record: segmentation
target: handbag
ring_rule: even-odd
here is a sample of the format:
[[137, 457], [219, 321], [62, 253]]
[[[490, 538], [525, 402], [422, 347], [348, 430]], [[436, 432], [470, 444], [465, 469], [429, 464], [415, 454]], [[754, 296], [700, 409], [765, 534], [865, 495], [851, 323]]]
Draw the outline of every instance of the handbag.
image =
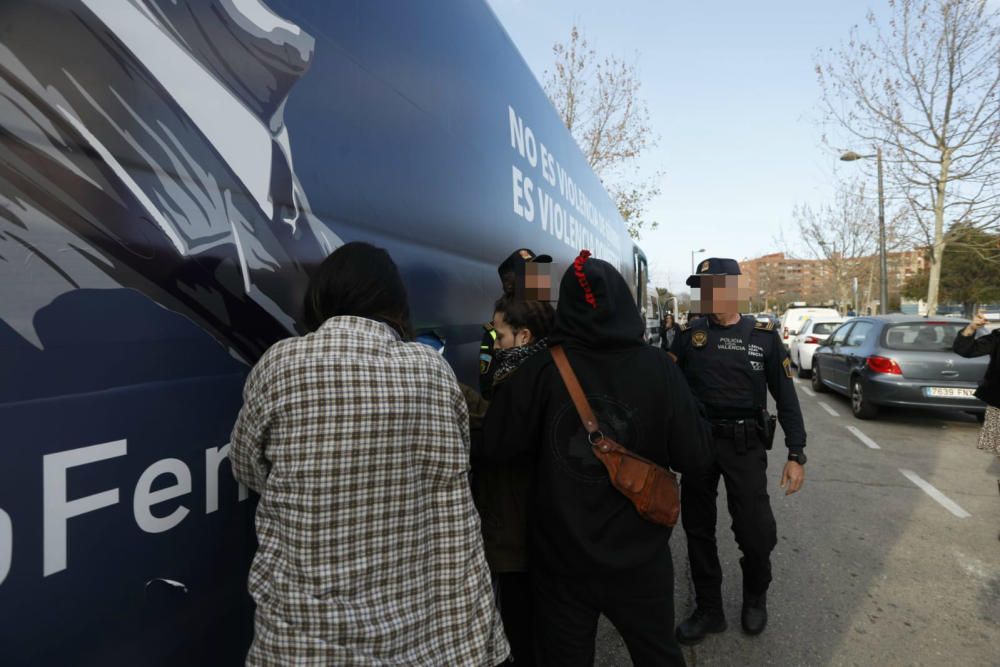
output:
[[551, 347], [550, 351], [559, 372], [587, 432], [593, 453], [606, 467], [612, 485], [630, 500], [643, 518], [655, 524], [672, 527], [676, 524], [680, 511], [678, 487], [674, 473], [635, 453], [608, 437], [601, 431], [597, 420], [562, 347], [557, 345]]

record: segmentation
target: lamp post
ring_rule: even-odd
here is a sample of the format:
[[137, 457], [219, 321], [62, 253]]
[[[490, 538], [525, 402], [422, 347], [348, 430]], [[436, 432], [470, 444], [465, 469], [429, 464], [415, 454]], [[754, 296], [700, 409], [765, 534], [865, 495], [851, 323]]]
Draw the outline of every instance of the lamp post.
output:
[[694, 264], [695, 266], [694, 258], [696, 253], [701, 253], [706, 251], [703, 247], [702, 249], [692, 250], [691, 253], [691, 275], [694, 275], [695, 271]]
[[878, 146], [874, 155], [860, 155], [850, 150], [842, 154], [839, 160], [849, 162], [861, 159], [876, 158], [877, 162], [878, 192], [879, 225], [880, 282], [880, 314], [886, 314], [888, 310], [888, 279], [884, 211], [884, 195], [882, 149]]

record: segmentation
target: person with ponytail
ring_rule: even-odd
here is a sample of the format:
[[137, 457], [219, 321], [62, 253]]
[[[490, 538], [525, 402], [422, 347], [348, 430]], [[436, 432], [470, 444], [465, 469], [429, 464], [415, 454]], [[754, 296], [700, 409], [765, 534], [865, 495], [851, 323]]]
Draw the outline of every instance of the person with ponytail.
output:
[[[486, 557], [495, 581], [498, 603], [514, 661], [519, 665], [534, 665], [533, 615], [527, 545], [528, 520], [527, 505], [532, 472], [532, 462], [528, 456], [500, 462], [477, 460], [474, 449], [472, 486], [474, 499], [481, 516]], [[496, 333], [491, 395], [502, 411], [507, 399], [505, 395], [520, 368], [533, 358], [547, 354], [547, 338], [554, 327], [555, 311], [548, 302], [504, 296], [495, 303], [492, 324]], [[488, 417], [491, 405], [485, 410]]]

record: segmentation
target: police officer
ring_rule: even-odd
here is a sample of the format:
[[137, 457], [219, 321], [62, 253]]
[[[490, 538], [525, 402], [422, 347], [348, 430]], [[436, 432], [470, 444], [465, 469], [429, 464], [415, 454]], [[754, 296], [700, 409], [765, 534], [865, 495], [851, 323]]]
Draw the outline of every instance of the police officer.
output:
[[767, 451], [774, 434], [774, 419], [765, 412], [768, 388], [775, 401], [789, 454], [779, 483], [788, 495], [801, 489], [804, 479], [806, 432], [791, 376], [790, 361], [772, 322], [759, 323], [751, 316], [740, 316], [739, 304], [748, 297], [748, 290], [740, 288], [740, 268], [734, 259], [711, 258], [701, 263], [696, 274], [689, 277], [686, 284], [699, 290], [699, 303], [693, 305], [693, 311], [712, 314], [694, 319], [682, 329], [672, 351], [712, 426], [716, 462], [701, 476], [684, 475], [681, 483], [682, 516], [696, 596], [696, 611], [676, 629], [677, 640], [686, 645], [698, 644], [708, 633], [723, 632], [727, 626], [723, 612], [721, 591], [722, 573], [716, 545], [717, 494], [720, 475], [724, 479], [734, 535], [742, 553], [743, 588], [742, 627], [750, 635], [760, 634], [767, 624], [766, 594], [771, 578], [770, 554], [776, 543], [776, 527], [767, 492]]
[[[530, 262], [539, 263], [551, 263], [551, 257], [547, 255], [537, 255], [528, 248], [519, 248], [512, 253], [497, 267], [503, 289], [503, 297], [514, 297], [520, 284], [523, 289], [525, 272], [525, 265]], [[488, 400], [492, 397], [493, 385], [493, 374], [495, 370], [493, 362], [493, 353], [497, 334], [491, 322], [483, 325], [484, 331], [480, 348], [480, 392], [483, 398]]]

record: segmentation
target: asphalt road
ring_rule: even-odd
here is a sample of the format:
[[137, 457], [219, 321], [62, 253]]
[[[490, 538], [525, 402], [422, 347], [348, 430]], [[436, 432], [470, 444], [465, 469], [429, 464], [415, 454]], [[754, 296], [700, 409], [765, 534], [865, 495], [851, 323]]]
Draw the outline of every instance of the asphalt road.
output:
[[[912, 410], [889, 410], [870, 422], [853, 418], [847, 399], [834, 394], [813, 394], [807, 381], [796, 381], [808, 432], [806, 484], [800, 493], [786, 497], [777, 485], [785, 458], [780, 431], [770, 456], [771, 499], [780, 537], [772, 558], [774, 580], [769, 593], [770, 625], [760, 637], [745, 637], [740, 628], [741, 587], [737, 548], [730, 529], [724, 486], [720, 484], [718, 537], [725, 576], [723, 587], [729, 629], [684, 652], [690, 666], [754, 665], [952, 665], [966, 667], [1000, 665], [1000, 459], [975, 448], [979, 426], [973, 417], [960, 412], [939, 414]], [[684, 530], [678, 525], [671, 540], [675, 569], [675, 607], [679, 622], [694, 609]], [[631, 665], [627, 651], [614, 628], [602, 618], [597, 644], [598, 666]]]

